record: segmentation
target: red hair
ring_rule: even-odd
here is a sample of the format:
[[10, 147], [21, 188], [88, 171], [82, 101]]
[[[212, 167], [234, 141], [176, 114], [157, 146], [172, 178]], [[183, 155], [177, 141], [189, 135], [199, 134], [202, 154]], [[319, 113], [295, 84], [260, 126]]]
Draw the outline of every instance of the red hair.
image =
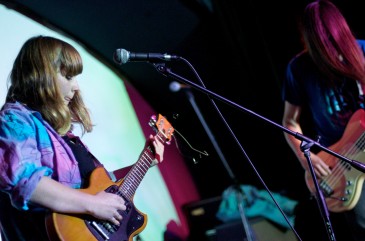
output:
[[305, 9], [301, 21], [301, 31], [304, 43], [306, 48], [313, 60], [319, 68], [321, 72], [328, 76], [332, 81], [341, 80], [345, 77], [361, 81], [365, 86], [365, 60], [364, 55], [357, 42], [343, 15], [337, 7], [328, 0], [320, 0], [310, 3]]

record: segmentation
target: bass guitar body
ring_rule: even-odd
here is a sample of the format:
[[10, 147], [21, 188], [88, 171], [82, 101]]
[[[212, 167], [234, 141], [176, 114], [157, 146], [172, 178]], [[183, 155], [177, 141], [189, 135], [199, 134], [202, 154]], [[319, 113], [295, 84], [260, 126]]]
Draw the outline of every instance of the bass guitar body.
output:
[[[332, 173], [323, 179], [318, 179], [319, 186], [323, 193], [329, 210], [333, 212], [340, 212], [354, 208], [360, 197], [365, 176], [363, 172], [352, 167], [351, 164], [344, 161], [324, 151], [322, 151], [317, 154], [323, 160], [330, 166]], [[365, 164], [365, 111], [362, 108], [354, 113], [346, 127], [345, 131], [341, 139], [333, 145], [329, 147], [329, 149], [352, 160]], [[307, 186], [312, 193], [316, 192], [314, 183], [310, 173], [306, 172], [305, 177]]]

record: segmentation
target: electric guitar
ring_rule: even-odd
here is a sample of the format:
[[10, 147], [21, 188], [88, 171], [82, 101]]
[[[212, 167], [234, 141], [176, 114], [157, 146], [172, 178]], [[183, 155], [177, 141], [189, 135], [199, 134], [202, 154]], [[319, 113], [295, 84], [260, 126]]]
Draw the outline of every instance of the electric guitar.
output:
[[[96, 168], [91, 174], [89, 188], [79, 190], [91, 194], [95, 194], [103, 190], [107, 192], [114, 193], [124, 198], [126, 207], [125, 211], [119, 211], [123, 218], [118, 226], [106, 221], [97, 219], [88, 215], [72, 215], [54, 212], [49, 215], [46, 219], [46, 227], [49, 238], [53, 241], [59, 240], [66, 241], [132, 241], [134, 236], [143, 231], [147, 223], [147, 215], [139, 211], [133, 204], [133, 198], [137, 188], [148, 170], [154, 163], [154, 151], [151, 145], [145, 147], [137, 162], [132, 166], [127, 174], [121, 180], [114, 182], [110, 179], [106, 170], [102, 167]], [[159, 115], [156, 121], [156, 116], [152, 116], [150, 120], [149, 125], [154, 128], [161, 142], [169, 144], [174, 131], [173, 127], [170, 124], [163, 116]]]
[[[323, 179], [318, 179], [319, 186], [323, 193], [329, 210], [333, 212], [340, 212], [354, 208], [360, 197], [365, 175], [364, 173], [354, 168], [348, 163], [324, 151], [320, 151], [317, 155], [327, 163], [331, 167], [332, 173]], [[355, 112], [350, 119], [346, 127], [343, 135], [339, 141], [329, 147], [329, 149], [339, 154], [348, 158], [365, 164], [365, 111], [361, 109]], [[317, 192], [310, 173], [306, 171], [305, 176], [307, 186], [312, 193]]]

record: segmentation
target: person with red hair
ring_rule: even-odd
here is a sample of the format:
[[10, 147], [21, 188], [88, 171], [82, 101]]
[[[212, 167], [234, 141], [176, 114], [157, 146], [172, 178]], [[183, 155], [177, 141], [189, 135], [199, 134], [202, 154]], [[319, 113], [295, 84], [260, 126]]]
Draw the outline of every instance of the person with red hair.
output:
[[[356, 39], [342, 13], [333, 3], [327, 0], [318, 0], [307, 5], [302, 16], [299, 27], [304, 46], [303, 50], [291, 59], [287, 66], [286, 78], [284, 82], [282, 91], [284, 103], [283, 126], [296, 133], [304, 134], [318, 141], [322, 146], [332, 148], [336, 146], [335, 151], [347, 154], [356, 149], [361, 149], [361, 143], [355, 143], [354, 139], [361, 136], [362, 132], [360, 128], [349, 130], [349, 125], [357, 122], [356, 118], [361, 118], [365, 103], [364, 99], [365, 75], [365, 41]], [[318, 147], [314, 146], [310, 151], [311, 164], [330, 212], [330, 217], [335, 237], [340, 241], [365, 240], [365, 189], [362, 184], [363, 172], [356, 171], [347, 164], [324, 154]], [[312, 196], [316, 194], [315, 186], [309, 170], [309, 163], [301, 148], [301, 141], [292, 135], [285, 133], [285, 138], [305, 171], [305, 180], [310, 194], [308, 202], [313, 207], [305, 209], [306, 205], [302, 202], [298, 205], [295, 228], [304, 240], [326, 240], [327, 234], [325, 225]], [[346, 180], [350, 171], [356, 180]], [[346, 147], [349, 151], [343, 151]], [[349, 191], [348, 187], [353, 189]]]

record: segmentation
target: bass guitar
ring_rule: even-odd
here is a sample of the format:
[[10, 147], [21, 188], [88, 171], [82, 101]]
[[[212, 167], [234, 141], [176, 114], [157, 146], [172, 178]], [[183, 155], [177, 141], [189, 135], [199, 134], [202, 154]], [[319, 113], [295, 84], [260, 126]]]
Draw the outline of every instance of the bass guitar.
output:
[[[103, 220], [99, 220], [89, 215], [72, 215], [54, 212], [49, 215], [46, 219], [46, 227], [49, 238], [53, 241], [59, 240], [66, 241], [132, 241], [134, 236], [143, 231], [147, 223], [147, 215], [139, 211], [133, 204], [133, 197], [139, 185], [150, 167], [154, 165], [155, 160], [153, 147], [151, 145], [145, 147], [138, 160], [130, 169], [123, 179], [113, 182], [106, 171], [102, 166], [97, 168], [91, 173], [89, 188], [79, 190], [91, 194], [95, 194], [103, 190], [107, 192], [114, 193], [124, 198], [126, 207], [125, 211], [119, 211], [123, 217], [119, 226]], [[163, 143], [169, 144], [174, 131], [174, 129], [166, 119], [159, 114], [158, 118], [152, 116], [150, 120], [149, 125], [157, 132], [156, 136], [158, 136]]]
[[[318, 179], [319, 186], [323, 193], [329, 210], [333, 212], [340, 212], [354, 208], [360, 197], [365, 175], [364, 173], [354, 168], [348, 163], [324, 151], [320, 151], [318, 155], [331, 168], [332, 173], [323, 179]], [[329, 149], [339, 154], [348, 158], [365, 164], [365, 111], [361, 109], [355, 112], [350, 119], [346, 127], [343, 135], [339, 141], [329, 147]], [[317, 192], [310, 173], [306, 172], [305, 174], [305, 178], [307, 186], [312, 193]]]

